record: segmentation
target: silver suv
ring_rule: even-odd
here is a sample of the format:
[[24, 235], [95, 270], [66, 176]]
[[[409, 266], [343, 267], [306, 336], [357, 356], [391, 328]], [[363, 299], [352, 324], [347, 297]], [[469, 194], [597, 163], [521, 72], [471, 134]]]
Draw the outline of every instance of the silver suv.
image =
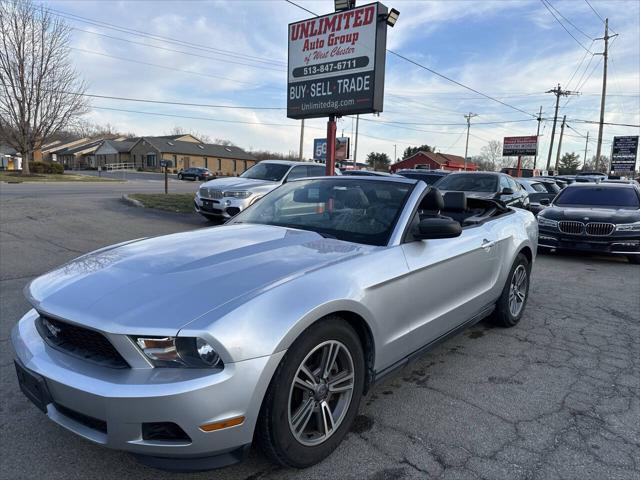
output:
[[[325, 165], [313, 163], [282, 160], [265, 160], [253, 166], [238, 177], [230, 177], [211, 180], [201, 185], [194, 199], [195, 211], [210, 219], [228, 219], [236, 215], [265, 195], [285, 182], [301, 178], [325, 176]], [[341, 174], [336, 170], [337, 175]]]

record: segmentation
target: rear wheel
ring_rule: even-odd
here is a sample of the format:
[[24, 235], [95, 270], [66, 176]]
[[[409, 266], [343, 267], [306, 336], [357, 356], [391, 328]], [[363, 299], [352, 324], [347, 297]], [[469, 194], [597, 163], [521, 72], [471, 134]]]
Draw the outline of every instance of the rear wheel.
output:
[[339, 444], [349, 430], [357, 411], [363, 390], [365, 369], [363, 350], [356, 332], [339, 317], [332, 316], [308, 328], [288, 350], [274, 376], [265, 397], [256, 429], [256, 437], [262, 449], [271, 460], [282, 465], [298, 468], [308, 467], [326, 458]]
[[640, 264], [640, 255], [628, 255], [627, 257], [630, 263], [633, 264]]
[[496, 305], [496, 309], [493, 315], [493, 320], [495, 324], [504, 327], [513, 327], [519, 322], [523, 315], [528, 297], [531, 267], [525, 255], [519, 253], [511, 269], [506, 283], [502, 293]]
[[180, 180], [184, 179], [183, 178], [183, 176], [181, 173], [177, 175], [177, 179]]

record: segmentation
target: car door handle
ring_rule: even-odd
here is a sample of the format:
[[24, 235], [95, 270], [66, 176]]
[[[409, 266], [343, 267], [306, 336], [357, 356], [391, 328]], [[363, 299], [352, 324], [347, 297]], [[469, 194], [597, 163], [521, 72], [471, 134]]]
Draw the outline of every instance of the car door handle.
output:
[[486, 239], [484, 239], [482, 243], [481, 247], [487, 251], [488, 251], [494, 246], [496, 242], [494, 241], [490, 241]]

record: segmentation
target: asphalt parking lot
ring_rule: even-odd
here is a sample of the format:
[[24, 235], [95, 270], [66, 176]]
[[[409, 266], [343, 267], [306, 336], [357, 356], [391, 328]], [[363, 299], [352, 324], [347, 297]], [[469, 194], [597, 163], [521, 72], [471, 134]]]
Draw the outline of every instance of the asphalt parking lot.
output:
[[[541, 255], [534, 267], [530, 299], [522, 323], [507, 331], [482, 322], [450, 340], [373, 389], [363, 401], [357, 421], [343, 444], [325, 462], [303, 471], [275, 468], [255, 449], [246, 463], [219, 471], [194, 474], [172, 474], [142, 467], [131, 456], [92, 445], [50, 422], [19, 391], [13, 369], [9, 331], [28, 307], [21, 290], [30, 279], [87, 251], [124, 240], [210, 226], [198, 216], [147, 212], [121, 203], [119, 195], [158, 187], [148, 182], [120, 184], [0, 185], [0, 443], [0, 478], [119, 479], [373, 479], [640, 479], [640, 268], [617, 259], [579, 255]], [[195, 190], [197, 185], [186, 181], [180, 189]]]

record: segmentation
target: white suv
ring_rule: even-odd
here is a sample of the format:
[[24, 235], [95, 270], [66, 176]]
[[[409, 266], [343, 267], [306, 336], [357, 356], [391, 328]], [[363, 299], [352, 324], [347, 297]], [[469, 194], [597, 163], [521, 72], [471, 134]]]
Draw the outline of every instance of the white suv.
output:
[[[236, 215], [265, 195], [285, 182], [302, 178], [324, 176], [326, 166], [322, 164], [281, 160], [265, 160], [255, 165], [246, 171], [239, 177], [230, 177], [211, 180], [201, 185], [194, 199], [195, 211], [210, 219], [228, 219]], [[341, 174], [336, 168], [336, 175]]]

